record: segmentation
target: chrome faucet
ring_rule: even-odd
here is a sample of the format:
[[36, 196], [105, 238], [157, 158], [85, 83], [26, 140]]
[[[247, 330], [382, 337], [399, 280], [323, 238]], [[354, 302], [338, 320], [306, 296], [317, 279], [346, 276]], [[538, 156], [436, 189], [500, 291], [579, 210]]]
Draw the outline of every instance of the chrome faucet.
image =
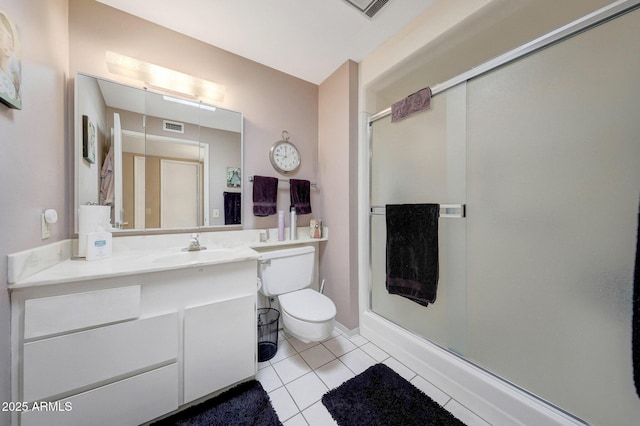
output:
[[195, 251], [206, 250], [206, 247], [200, 245], [199, 236], [199, 234], [195, 233], [191, 235], [190, 243], [189, 247], [188, 247], [182, 250], [185, 251]]

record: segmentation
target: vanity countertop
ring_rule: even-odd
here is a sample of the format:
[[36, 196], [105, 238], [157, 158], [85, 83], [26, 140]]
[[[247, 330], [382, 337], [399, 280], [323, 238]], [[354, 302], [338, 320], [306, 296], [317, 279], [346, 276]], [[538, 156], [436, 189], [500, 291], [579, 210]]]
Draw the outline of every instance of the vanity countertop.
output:
[[[123, 244], [114, 244], [114, 252], [110, 258], [100, 260], [88, 261], [83, 258], [71, 258], [71, 239], [9, 256], [9, 290], [122, 276], [246, 261], [260, 259], [260, 250], [303, 244], [309, 244], [326, 241], [328, 238], [313, 239], [305, 236], [297, 240], [278, 241], [271, 239], [265, 242], [256, 241], [258, 234], [246, 240], [238, 239], [239, 233], [235, 233], [233, 241], [215, 241], [204, 239], [203, 244], [208, 250], [189, 252], [181, 250], [184, 245], [166, 244], [158, 244], [175, 241], [150, 237], [136, 237]], [[250, 231], [239, 231], [246, 234]], [[119, 238], [113, 241], [123, 240]]]
[[[83, 258], [68, 259], [19, 281], [9, 284], [9, 289], [13, 290], [21, 288], [113, 277], [136, 274], [156, 272], [199, 266], [203, 266], [259, 259], [260, 254], [248, 247], [242, 247], [198, 252], [184, 252], [174, 249], [166, 249], [149, 252], [132, 252], [116, 254], [107, 259], [87, 261]], [[197, 254], [202, 254], [215, 252], [215, 256], [202, 256], [198, 259]], [[181, 256], [195, 254], [192, 259]]]

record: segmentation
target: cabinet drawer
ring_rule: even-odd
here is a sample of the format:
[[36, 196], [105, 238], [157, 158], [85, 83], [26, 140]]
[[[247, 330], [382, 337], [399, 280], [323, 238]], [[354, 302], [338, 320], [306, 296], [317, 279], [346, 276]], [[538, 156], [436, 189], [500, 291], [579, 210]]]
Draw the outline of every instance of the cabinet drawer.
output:
[[86, 328], [139, 317], [140, 307], [140, 286], [136, 285], [95, 291], [34, 299], [25, 300], [24, 338], [27, 339]]
[[178, 409], [178, 368], [176, 363], [167, 366], [73, 396], [56, 402], [53, 408], [58, 407], [60, 411], [38, 411], [21, 414], [21, 426], [27, 426], [43, 425], [47, 426], [90, 425], [138, 425], [172, 411]]
[[25, 344], [23, 352], [23, 392], [22, 401], [36, 401], [87, 386], [110, 380], [113, 378], [176, 359], [178, 350], [178, 313], [172, 313], [159, 316], [126, 322]]

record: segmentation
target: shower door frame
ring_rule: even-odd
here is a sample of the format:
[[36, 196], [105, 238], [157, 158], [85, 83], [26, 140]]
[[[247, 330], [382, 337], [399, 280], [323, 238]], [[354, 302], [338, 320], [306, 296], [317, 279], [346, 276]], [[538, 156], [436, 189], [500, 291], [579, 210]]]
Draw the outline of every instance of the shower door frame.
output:
[[[362, 197], [361, 214], [366, 216], [364, 229], [369, 228], [366, 237], [360, 241], [367, 247], [368, 263], [362, 270], [366, 272], [361, 281], [361, 331], [366, 337], [367, 331], [379, 336], [388, 335], [400, 328], [405, 336], [389, 338], [388, 342], [404, 343], [407, 347], [399, 351], [410, 351], [409, 347], [428, 346], [429, 356], [442, 357], [437, 362], [446, 370], [466, 370], [472, 377], [478, 387], [482, 381], [486, 382], [487, 390], [496, 397], [503, 398], [507, 392], [520, 393], [520, 397], [514, 396], [514, 404], [521, 404], [535, 410], [523, 415], [527, 417], [540, 415], [555, 419], [560, 418], [560, 423], [585, 424], [582, 420], [549, 402], [540, 398], [517, 385], [479, 366], [450, 350], [408, 330], [403, 329], [392, 321], [382, 317], [372, 309], [373, 296], [372, 269], [372, 190], [373, 172], [372, 165], [373, 123], [391, 115], [391, 107], [364, 118], [363, 129], [365, 134], [362, 160], [367, 155], [366, 171], [362, 178], [367, 180], [362, 186], [365, 190], [366, 197]], [[431, 87], [433, 97], [447, 90], [493, 70], [570, 38], [640, 8], [640, 0], [619, 0], [570, 23], [448, 80]], [[372, 319], [381, 330], [373, 330]], [[435, 375], [442, 375], [443, 380], [448, 380], [444, 372]]]

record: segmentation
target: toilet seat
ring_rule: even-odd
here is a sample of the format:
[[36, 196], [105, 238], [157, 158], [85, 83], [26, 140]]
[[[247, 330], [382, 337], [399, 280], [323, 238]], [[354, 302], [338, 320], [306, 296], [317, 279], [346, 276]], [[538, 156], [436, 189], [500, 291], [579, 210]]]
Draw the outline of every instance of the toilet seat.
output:
[[280, 295], [278, 298], [281, 309], [293, 317], [303, 321], [320, 322], [330, 320], [336, 316], [336, 308], [333, 302], [329, 298], [318, 292], [308, 288]]

